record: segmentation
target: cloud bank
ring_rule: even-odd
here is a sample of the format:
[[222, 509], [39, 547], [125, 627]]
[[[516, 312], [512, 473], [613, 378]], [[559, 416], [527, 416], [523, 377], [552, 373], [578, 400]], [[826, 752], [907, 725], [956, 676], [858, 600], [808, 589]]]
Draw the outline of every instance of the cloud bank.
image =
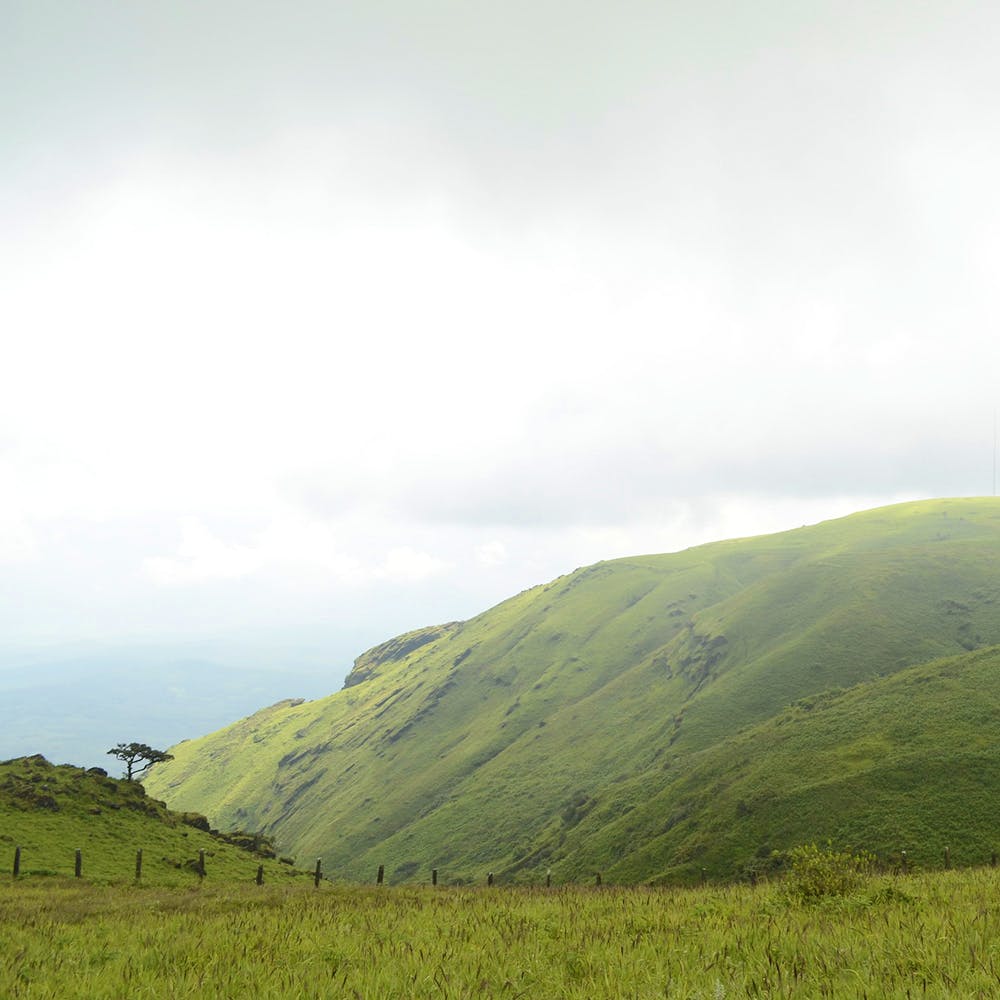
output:
[[992, 492], [997, 356], [992, 266], [998, 237], [997, 14], [979, 4], [830, 4], [645, 3], [516, 6], [434, 0], [413, 4], [57, 3], [6, 3], [0, 83], [17, 98], [0, 110], [0, 326], [6, 333], [0, 384], [0, 625], [23, 638], [185, 632], [361, 618], [386, 633], [463, 615], [588, 561], [785, 527], [896, 499]]

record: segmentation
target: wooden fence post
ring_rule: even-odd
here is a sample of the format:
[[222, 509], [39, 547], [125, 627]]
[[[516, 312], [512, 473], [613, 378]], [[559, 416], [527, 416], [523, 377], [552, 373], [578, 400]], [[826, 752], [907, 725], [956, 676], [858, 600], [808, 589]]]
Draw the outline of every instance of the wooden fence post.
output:
[[946, 869], [951, 869], [951, 864], [950, 847], [946, 846], [944, 850], [944, 865]]
[[700, 879], [702, 885], [706, 884], [707, 880], [707, 869], [702, 866], [700, 873]]
[[551, 869], [548, 869], [546, 875], [546, 886], [547, 888], [551, 887], [551, 880], [552, 874]]
[[314, 886], [318, 888], [322, 875], [321, 867], [322, 863], [319, 857], [316, 862], [315, 870], [314, 875]]
[[432, 886], [437, 886], [438, 882], [438, 869], [434, 868], [431, 873], [432, 877]]
[[384, 880], [384, 865], [379, 864], [377, 872], [377, 885], [382, 885]]
[[13, 876], [16, 877], [20, 875], [20, 869], [21, 849], [19, 845], [15, 847], [13, 866]]
[[596, 873], [596, 879], [595, 883], [597, 887], [601, 887], [602, 883], [602, 877], [601, 873]]
[[494, 874], [491, 870], [488, 874], [487, 881], [488, 886], [492, 887], [494, 883]]
[[204, 849], [199, 849], [198, 872], [199, 878], [204, 878], [206, 873], [205, 862], [205, 853]]
[[143, 854], [142, 849], [138, 849], [136, 853], [135, 872], [135, 878], [137, 882], [141, 879]]
[[901, 870], [903, 874], [907, 874], [907, 853], [904, 849], [901, 852]]
[[81, 878], [82, 874], [82, 849], [76, 849], [75, 854], [75, 859], [74, 874], [76, 878]]
[[264, 879], [264, 866], [259, 863], [256, 876], [256, 884], [259, 886], [263, 885]]

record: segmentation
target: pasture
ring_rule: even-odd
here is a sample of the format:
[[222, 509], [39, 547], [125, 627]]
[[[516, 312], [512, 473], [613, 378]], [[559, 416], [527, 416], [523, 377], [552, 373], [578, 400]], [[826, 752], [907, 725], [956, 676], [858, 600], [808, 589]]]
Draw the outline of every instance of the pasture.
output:
[[64, 878], [1, 879], [0, 884], [0, 996], [9, 998], [259, 998], [554, 998], [636, 1000], [651, 998], [991, 998], [1000, 994], [1000, 876], [995, 868], [920, 874], [871, 876], [845, 894], [804, 901], [782, 883], [687, 889], [650, 888], [370, 887], [307, 883], [220, 885], [209, 879], [186, 888], [100, 885]]

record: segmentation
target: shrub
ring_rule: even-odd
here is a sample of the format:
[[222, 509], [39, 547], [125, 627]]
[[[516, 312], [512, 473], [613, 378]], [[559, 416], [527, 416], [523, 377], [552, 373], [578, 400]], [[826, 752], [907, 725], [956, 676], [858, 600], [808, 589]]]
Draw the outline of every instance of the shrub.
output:
[[828, 844], [826, 848], [819, 848], [814, 843], [794, 848], [788, 856], [790, 866], [786, 881], [786, 890], [790, 896], [800, 901], [813, 901], [828, 897], [841, 897], [849, 894], [862, 885], [873, 869], [874, 857], [864, 852], [854, 854], [844, 851], [836, 851]]
[[191, 826], [202, 831], [209, 832], [210, 828], [209, 820], [204, 816], [195, 812], [184, 812], [180, 814], [180, 819], [183, 824]]

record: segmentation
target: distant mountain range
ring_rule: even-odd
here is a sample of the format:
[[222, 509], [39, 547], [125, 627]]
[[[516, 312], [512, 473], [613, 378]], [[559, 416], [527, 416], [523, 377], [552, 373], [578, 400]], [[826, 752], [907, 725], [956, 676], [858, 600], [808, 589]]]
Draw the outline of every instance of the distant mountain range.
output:
[[154, 768], [145, 785], [175, 808], [205, 812], [217, 826], [262, 830], [302, 861], [323, 857], [327, 872], [368, 879], [380, 863], [392, 882], [421, 878], [433, 867], [448, 881], [480, 880], [488, 869], [505, 880], [590, 879], [599, 871], [606, 881], [689, 881], [702, 876], [734, 878], [766, 870], [775, 851], [825, 839], [917, 864], [938, 865], [947, 846], [955, 863], [983, 862], [1000, 843], [996, 809], [1000, 779], [1000, 499], [931, 500], [888, 507], [780, 534], [714, 543], [681, 552], [601, 562], [520, 594], [475, 618], [417, 631], [382, 644], [359, 656], [343, 690], [317, 701], [280, 702], [222, 730], [172, 748], [176, 760]]

